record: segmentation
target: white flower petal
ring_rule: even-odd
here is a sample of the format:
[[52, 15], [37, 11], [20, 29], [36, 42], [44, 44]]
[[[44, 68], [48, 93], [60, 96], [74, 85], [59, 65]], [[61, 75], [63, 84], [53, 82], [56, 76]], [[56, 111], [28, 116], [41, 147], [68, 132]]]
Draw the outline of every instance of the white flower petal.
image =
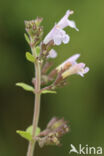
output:
[[68, 59], [66, 60], [72, 63], [72, 65], [75, 61], [76, 63], [76, 61], [80, 56], [80, 54], [76, 54], [72, 56]]
[[66, 34], [63, 38], [63, 43], [66, 44], [70, 41], [70, 36]]
[[55, 25], [53, 28], [48, 34], [43, 41], [44, 44], [48, 44], [52, 39], [53, 41], [54, 34], [56, 34], [57, 30], [56, 26]]
[[73, 27], [76, 31], [80, 31], [79, 30], [76, 26], [75, 22], [71, 20], [68, 20], [68, 24], [72, 29]]
[[89, 73], [90, 68], [89, 70], [89, 67], [87, 67], [84, 69], [84, 73], [85, 75], [88, 71]]
[[48, 54], [47, 58], [56, 58], [57, 56], [57, 52], [53, 49], [52, 48], [49, 52], [49, 56]]
[[89, 71], [89, 67], [85, 67], [85, 63], [84, 65], [80, 70], [78, 73], [80, 76], [84, 77], [84, 73], [85, 74]]
[[62, 40], [60, 36], [55, 36], [54, 39], [54, 44], [57, 45], [61, 45], [62, 41]]
[[81, 72], [76, 73], [82, 77], [84, 77], [84, 74]]

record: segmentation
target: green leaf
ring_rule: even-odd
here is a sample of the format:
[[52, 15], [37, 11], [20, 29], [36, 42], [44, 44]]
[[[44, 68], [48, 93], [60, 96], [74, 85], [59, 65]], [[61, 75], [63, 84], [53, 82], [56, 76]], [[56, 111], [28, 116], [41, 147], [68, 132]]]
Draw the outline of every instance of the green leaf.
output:
[[15, 132], [17, 133], [22, 137], [28, 140], [29, 141], [33, 140], [32, 139], [32, 136], [29, 132], [18, 130]]
[[[26, 132], [30, 133], [32, 135], [33, 126], [32, 125], [30, 126], [26, 129]], [[40, 132], [41, 131], [39, 127], [37, 127], [36, 132], [36, 137]]]
[[[17, 133], [22, 137], [28, 140], [29, 141], [33, 140], [32, 139], [32, 132], [33, 126], [29, 126], [26, 130], [26, 131], [17, 130], [16, 133]], [[38, 126], [36, 130], [36, 135], [34, 136], [37, 136], [40, 132], [40, 128]]]
[[35, 58], [34, 57], [30, 52], [26, 52], [26, 59], [31, 62], [34, 63], [35, 62]]
[[48, 90], [43, 90], [42, 93], [43, 94], [51, 93], [56, 94], [57, 92], [56, 91]]
[[18, 86], [22, 88], [27, 91], [33, 92], [34, 94], [34, 88], [31, 86], [27, 84], [20, 82], [15, 84], [17, 85], [15, 86]]
[[41, 131], [42, 130], [38, 127], [37, 126], [36, 132], [36, 136], [38, 136]]
[[39, 55], [41, 50], [39, 46], [36, 47], [36, 52], [39, 57]]
[[24, 34], [25, 38], [28, 44], [30, 44], [30, 40], [27, 34], [25, 32]]

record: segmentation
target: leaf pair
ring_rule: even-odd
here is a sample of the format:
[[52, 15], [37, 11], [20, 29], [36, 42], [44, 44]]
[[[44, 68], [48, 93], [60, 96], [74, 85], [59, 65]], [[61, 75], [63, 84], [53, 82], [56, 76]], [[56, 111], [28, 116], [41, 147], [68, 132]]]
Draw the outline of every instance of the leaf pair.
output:
[[[18, 86], [27, 91], [35, 93], [35, 89], [31, 86], [27, 84], [20, 82], [15, 84], [17, 85], [15, 86]], [[51, 93], [55, 94], [56, 92], [57, 91], [46, 90], [41, 90], [43, 91], [40, 93], [44, 94]]]

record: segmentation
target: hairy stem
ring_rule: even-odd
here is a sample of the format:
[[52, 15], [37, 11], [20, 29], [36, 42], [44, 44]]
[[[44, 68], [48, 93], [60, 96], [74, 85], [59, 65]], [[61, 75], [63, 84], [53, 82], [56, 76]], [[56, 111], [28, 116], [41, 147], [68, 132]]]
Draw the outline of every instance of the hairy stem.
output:
[[33, 156], [34, 152], [35, 144], [36, 143], [35, 138], [36, 130], [38, 125], [40, 110], [40, 92], [41, 78], [41, 69], [39, 61], [37, 60], [35, 64], [35, 68], [36, 76], [35, 75], [36, 79], [35, 84], [34, 86], [36, 95], [35, 93], [34, 111], [33, 120], [33, 128], [32, 135], [32, 139], [29, 143], [28, 149], [27, 156]]

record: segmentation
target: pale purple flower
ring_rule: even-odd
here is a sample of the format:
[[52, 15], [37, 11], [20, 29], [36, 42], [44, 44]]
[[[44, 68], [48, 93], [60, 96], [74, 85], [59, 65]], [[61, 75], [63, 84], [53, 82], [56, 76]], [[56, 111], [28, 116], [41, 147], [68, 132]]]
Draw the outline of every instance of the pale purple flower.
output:
[[84, 73], [85, 74], [89, 71], [89, 67], [85, 67], [85, 64], [83, 63], [77, 63], [79, 64], [75, 64], [73, 65], [61, 75], [63, 76], [61, 77], [65, 78], [71, 75], [76, 74], [80, 75], [80, 76], [84, 77]]
[[77, 74], [83, 77], [85, 73], [86, 74], [89, 70], [89, 68], [84, 66], [86, 65], [83, 63], [77, 63], [77, 60], [80, 56], [80, 54], [76, 54], [74, 55], [69, 58], [56, 68], [56, 69], [59, 73], [61, 70], [65, 70], [65, 73], [64, 71], [62, 75], [63, 77], [64, 78], [65, 78], [70, 75]]
[[47, 57], [48, 58], [56, 58], [57, 56], [57, 52], [53, 49], [52, 48], [49, 52], [49, 53]]
[[53, 28], [48, 34], [45, 38], [43, 42], [44, 44], [48, 44], [51, 40], [53, 40], [55, 45], [60, 45], [62, 43], [67, 44], [70, 40], [70, 36], [67, 34], [66, 33], [63, 29], [67, 27], [67, 26], [71, 26], [69, 27], [76, 29], [78, 31], [79, 31], [77, 27], [76, 26], [75, 22], [71, 20], [68, 19], [68, 17], [74, 12], [69, 10], [68, 10], [65, 15]]

